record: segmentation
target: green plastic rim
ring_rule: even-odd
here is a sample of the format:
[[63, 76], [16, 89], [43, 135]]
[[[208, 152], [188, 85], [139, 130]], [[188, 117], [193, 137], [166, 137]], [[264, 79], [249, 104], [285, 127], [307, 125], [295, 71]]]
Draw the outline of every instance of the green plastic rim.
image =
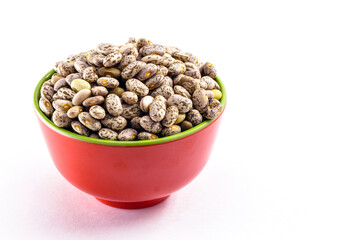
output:
[[[34, 104], [35, 110], [40, 119], [49, 127], [55, 131], [65, 136], [82, 141], [97, 144], [103, 145], [120, 146], [141, 146], [158, 144], [176, 140], [180, 139], [195, 133], [208, 126], [216, 119], [206, 120], [194, 127], [188, 130], [170, 136], [149, 140], [123, 141], [109, 140], [92, 138], [80, 135], [72, 132], [66, 129], [58, 127], [40, 110], [39, 104], [40, 94], [40, 90], [42, 85], [46, 80], [50, 79], [55, 72], [54, 70], [51, 70], [39, 81], [35, 89], [33, 97]], [[223, 106], [223, 112], [225, 106], [227, 97], [225, 88], [222, 82], [218, 76], [215, 79], [220, 86], [222, 93], [222, 97], [220, 101]]]

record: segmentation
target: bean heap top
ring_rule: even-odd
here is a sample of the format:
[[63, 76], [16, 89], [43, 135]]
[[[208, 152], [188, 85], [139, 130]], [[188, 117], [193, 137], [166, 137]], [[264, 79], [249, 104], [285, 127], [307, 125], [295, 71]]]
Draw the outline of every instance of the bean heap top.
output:
[[42, 85], [39, 105], [42, 112], [52, 120], [56, 126], [68, 129], [82, 135], [97, 138], [122, 141], [155, 139], [159, 137], [172, 135], [191, 128], [206, 119], [212, 119], [218, 116], [223, 107], [219, 101], [222, 96], [218, 83], [214, 80], [217, 74], [213, 64], [207, 62], [201, 63], [195, 55], [182, 51], [178, 48], [155, 44], [144, 38], [136, 39], [131, 37], [126, 44], [119, 46], [107, 43], [99, 44], [96, 49], [69, 56], [66, 61], [60, 61], [55, 64], [55, 74]]

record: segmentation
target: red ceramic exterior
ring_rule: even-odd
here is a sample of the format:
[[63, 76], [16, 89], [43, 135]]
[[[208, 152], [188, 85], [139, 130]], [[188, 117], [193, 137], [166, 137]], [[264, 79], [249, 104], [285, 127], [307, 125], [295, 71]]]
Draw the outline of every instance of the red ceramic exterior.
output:
[[216, 120], [206, 127], [193, 134], [177, 140], [153, 145], [141, 146], [113, 146], [90, 143], [71, 138], [55, 131], [47, 126], [38, 116], [41, 128], [53, 160], [60, 173], [72, 184], [79, 189], [97, 198], [102, 202], [111, 206], [126, 208], [139, 208], [153, 205], [165, 199], [169, 195], [185, 186], [197, 176], [204, 167], [209, 157], [222, 117], [222, 113]]

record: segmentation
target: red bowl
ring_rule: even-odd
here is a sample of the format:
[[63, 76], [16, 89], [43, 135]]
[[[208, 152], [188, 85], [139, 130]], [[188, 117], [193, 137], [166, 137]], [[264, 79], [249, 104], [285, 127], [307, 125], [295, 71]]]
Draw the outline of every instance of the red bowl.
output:
[[[195, 178], [204, 167], [209, 158], [222, 116], [224, 109], [217, 118], [212, 120], [207, 120], [189, 130], [167, 137], [152, 140], [132, 141], [117, 141], [89, 138], [55, 126], [41, 111], [38, 104], [40, 96], [40, 90], [42, 83], [50, 78], [54, 72], [53, 69], [39, 81], [34, 93], [34, 107], [51, 156], [59, 172], [73, 185], [79, 189], [93, 196], [103, 203], [114, 207], [130, 209], [148, 207], [156, 204], [164, 200], [172, 193], [182, 188]], [[221, 80], [217, 77], [216, 79], [220, 85], [223, 95], [221, 102], [225, 107], [226, 99], [226, 92]]]

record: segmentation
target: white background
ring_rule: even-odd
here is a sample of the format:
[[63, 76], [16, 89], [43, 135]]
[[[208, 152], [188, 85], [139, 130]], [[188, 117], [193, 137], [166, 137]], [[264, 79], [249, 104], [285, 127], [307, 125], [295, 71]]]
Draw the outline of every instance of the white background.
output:
[[[0, 40], [1, 92], [0, 239], [245, 239], [360, 239], [360, 209], [360, 152], [359, 75], [360, 69], [360, 9], [357, 1], [190, 1], [32, 1], [1, 1], [0, 8], [1, 35]], [[60, 176], [50, 158], [32, 107], [32, 94], [37, 81], [53, 67], [54, 63], [70, 54], [93, 48], [100, 42], [123, 43], [131, 36], [146, 37], [154, 42], [177, 46], [196, 55], [202, 60], [213, 62], [228, 90], [228, 103], [220, 131], [209, 162], [201, 174], [190, 184], [159, 205], [143, 210], [120, 210], [103, 205], [91, 197], [77, 190]]]

